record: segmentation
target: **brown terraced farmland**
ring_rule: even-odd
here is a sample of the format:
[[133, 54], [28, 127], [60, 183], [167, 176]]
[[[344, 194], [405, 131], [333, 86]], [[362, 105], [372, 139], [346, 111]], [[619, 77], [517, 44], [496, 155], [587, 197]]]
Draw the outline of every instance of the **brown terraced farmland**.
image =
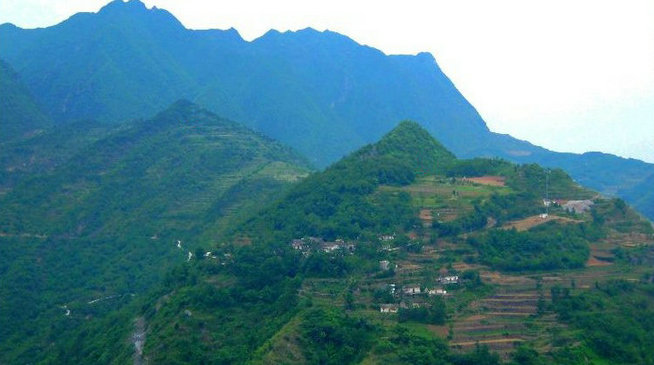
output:
[[464, 181], [468, 181], [479, 184], [486, 185], [502, 187], [505, 186], [505, 178], [501, 176], [482, 176], [480, 177], [470, 177], [464, 178]]

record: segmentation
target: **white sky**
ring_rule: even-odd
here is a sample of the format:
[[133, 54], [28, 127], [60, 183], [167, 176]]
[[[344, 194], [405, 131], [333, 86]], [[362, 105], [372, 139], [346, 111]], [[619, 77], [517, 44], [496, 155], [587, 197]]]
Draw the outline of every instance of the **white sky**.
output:
[[[654, 162], [654, 1], [650, 0], [553, 0], [541, 1], [519, 0], [430, 0], [376, 1], [332, 0], [328, 1], [290, 0], [266, 1], [240, 0], [145, 0], [146, 5], [167, 9], [187, 27], [197, 29], [235, 27], [245, 39], [252, 40], [272, 28], [282, 31], [300, 29], [310, 26], [319, 30], [329, 29], [346, 35], [358, 42], [378, 48], [388, 54], [414, 54], [421, 51], [432, 52], [441, 67], [463, 94], [479, 111], [491, 130], [512, 135], [553, 150], [574, 152], [601, 151]], [[0, 23], [10, 22], [25, 28], [53, 25], [80, 11], [97, 11], [108, 0], [0, 0]]]

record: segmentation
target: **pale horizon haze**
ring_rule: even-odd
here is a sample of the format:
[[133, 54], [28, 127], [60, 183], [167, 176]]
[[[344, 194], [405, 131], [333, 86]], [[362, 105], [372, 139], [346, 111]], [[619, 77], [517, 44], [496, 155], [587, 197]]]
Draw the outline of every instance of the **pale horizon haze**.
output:
[[[267, 1], [143, 0], [146, 6], [166, 9], [190, 29], [236, 29], [246, 41], [255, 39], [270, 29], [282, 31], [311, 27], [320, 31], [328, 29], [345, 35], [360, 43], [377, 48], [388, 54], [432, 53], [443, 71], [478, 111], [492, 131], [507, 134], [555, 151], [580, 153], [598, 151], [654, 162], [654, 0], [604, 1], [525, 1], [511, 0], [483, 1], [407, 0], [400, 2], [358, 1], [305, 1], [295, 0]], [[0, 0], [0, 23], [9, 22], [24, 28], [47, 27], [63, 21], [76, 12], [97, 12], [109, 0]]]

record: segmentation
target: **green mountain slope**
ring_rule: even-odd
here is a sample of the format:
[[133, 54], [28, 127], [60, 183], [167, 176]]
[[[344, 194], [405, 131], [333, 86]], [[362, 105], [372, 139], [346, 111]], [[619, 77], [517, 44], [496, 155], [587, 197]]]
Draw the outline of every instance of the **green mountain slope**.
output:
[[651, 203], [654, 199], [654, 192], [652, 188], [654, 185], [654, 174], [649, 177], [635, 186], [628, 188], [626, 188], [615, 195], [622, 196], [636, 207], [643, 214], [651, 219], [654, 215], [654, 204]]
[[[619, 358], [601, 351], [599, 346], [607, 328], [595, 330], [577, 313], [574, 299], [600, 295], [602, 303], [590, 301], [586, 305], [604, 307], [592, 311], [610, 319], [619, 299], [609, 303], [600, 291], [615, 287], [615, 280], [631, 280], [630, 296], [647, 313], [654, 313], [654, 298], [650, 290], [653, 228], [620, 200], [601, 199], [596, 193], [579, 186], [561, 170], [550, 171], [535, 165], [516, 165], [500, 160], [458, 160], [415, 123], [405, 121], [378, 142], [365, 147], [291, 188], [284, 197], [234, 229], [217, 244], [207, 248], [210, 256], [184, 264], [170, 272], [162, 286], [145, 300], [138, 313], [122, 313], [123, 327], [112, 334], [87, 337], [81, 344], [98, 350], [90, 358], [76, 357], [71, 342], [58, 359], [102, 361], [107, 343], [130, 337], [134, 332], [133, 317], [139, 316], [146, 337], [144, 350], [136, 359], [154, 362], [233, 363], [394, 363], [495, 364], [512, 359], [519, 363], [547, 363], [582, 358], [613, 363]], [[640, 348], [631, 350], [632, 359], [647, 359], [647, 322], [629, 324], [637, 334]], [[120, 351], [122, 358], [129, 358], [134, 350], [125, 344]]]
[[4, 144], [9, 140], [32, 133], [52, 125], [50, 118], [43, 113], [37, 105], [27, 88], [22, 83], [19, 76], [15, 73], [11, 66], [4, 61], [0, 59], [0, 95], [3, 95], [0, 99], [0, 127], [0, 149], [5, 149]]
[[49, 127], [38, 132], [21, 138], [17, 138], [2, 144], [2, 152], [0, 156], [0, 190], [4, 195], [22, 181], [41, 174], [49, 173], [66, 162], [82, 150], [106, 135], [112, 130], [117, 128], [113, 125], [89, 120], [83, 120]]
[[383, 194], [374, 198], [386, 203], [382, 207], [368, 197], [381, 185], [403, 185], [414, 181], [416, 177], [443, 172], [456, 158], [416, 123], [407, 121], [402, 123], [377, 143], [363, 148], [338, 162], [323, 172], [311, 176], [298, 186], [279, 204], [265, 211], [249, 222], [259, 239], [269, 235], [287, 234], [281, 238], [288, 240], [294, 237], [319, 236], [331, 239], [340, 238], [356, 238], [363, 231], [379, 230], [384, 231], [390, 229], [395, 223], [388, 221], [381, 222], [376, 218], [381, 216], [401, 222], [407, 219], [406, 215], [412, 213], [405, 207], [407, 198], [406, 194]]
[[292, 183], [308, 174], [307, 163], [290, 149], [235, 123], [218, 117], [186, 101], [180, 101], [151, 119], [123, 124], [88, 144], [67, 160], [41, 174], [24, 180], [0, 198], [0, 273], [3, 278], [0, 296], [3, 310], [0, 316], [1, 362], [22, 363], [43, 360], [46, 346], [59, 343], [82, 324], [93, 325], [95, 319], [128, 303], [161, 280], [167, 270], [188, 259], [189, 254], [203, 256], [196, 248], [207, 245], [196, 233], [210, 229], [214, 237], [240, 220], [240, 215], [259, 209], [261, 205], [274, 199]]
[[[417, 121], [459, 157], [499, 157], [520, 163], [535, 163], [554, 168], [563, 168], [577, 181], [605, 194], [618, 194], [643, 211], [654, 204], [653, 200], [635, 200], [630, 197], [645, 193], [640, 184], [654, 173], [654, 165], [604, 154], [581, 154], [556, 153], [509, 136], [490, 132], [482, 119], [441, 70], [431, 55], [424, 53], [413, 56], [388, 56], [375, 49], [360, 45], [345, 36], [330, 31], [320, 32], [310, 29], [281, 33], [272, 30], [253, 42], [245, 42], [234, 29], [198, 31], [186, 29], [167, 11], [155, 8], [147, 9], [142, 2], [115, 0], [95, 14], [80, 13], [57, 25], [42, 29], [21, 29], [9, 24], [0, 25], [0, 55], [13, 65], [41, 105], [58, 121], [92, 119], [116, 122], [150, 115], [181, 97], [193, 100], [226, 117], [244, 122], [252, 128], [296, 148], [318, 166], [324, 167], [352, 151], [379, 138], [393, 127], [396, 120], [409, 119]], [[626, 192], [633, 188], [637, 194]]]

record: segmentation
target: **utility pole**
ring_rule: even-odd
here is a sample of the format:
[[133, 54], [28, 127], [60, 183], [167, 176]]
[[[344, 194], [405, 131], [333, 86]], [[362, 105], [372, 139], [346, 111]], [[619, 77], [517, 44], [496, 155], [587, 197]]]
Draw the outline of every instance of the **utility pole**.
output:
[[546, 171], [546, 205], [545, 203], [546, 209], [546, 215], [549, 215], [549, 207], [551, 203], [550, 199], [549, 198], [549, 181], [550, 175], [550, 171], [549, 167]]

